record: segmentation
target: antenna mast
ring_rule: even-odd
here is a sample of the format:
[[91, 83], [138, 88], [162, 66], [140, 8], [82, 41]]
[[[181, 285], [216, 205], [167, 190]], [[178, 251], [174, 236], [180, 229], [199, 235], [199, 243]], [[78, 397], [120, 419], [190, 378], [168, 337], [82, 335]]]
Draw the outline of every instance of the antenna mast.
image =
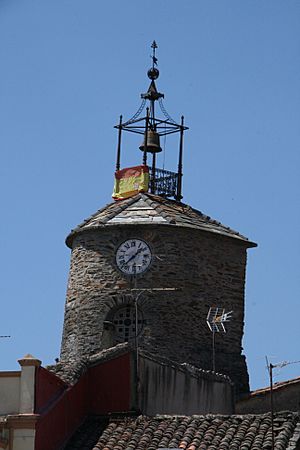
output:
[[271, 417], [272, 438], [272, 450], [276, 449], [275, 448], [275, 444], [274, 423], [274, 408], [273, 389], [273, 369], [276, 368], [282, 368], [288, 365], [300, 363], [300, 361], [284, 361], [280, 363], [275, 364], [269, 363], [267, 356], [266, 357], [267, 369], [269, 374], [270, 386], [270, 397]]
[[212, 333], [212, 371], [216, 373], [215, 360], [215, 333], [221, 332], [226, 333], [225, 322], [229, 322], [232, 315], [233, 311], [227, 312], [223, 309], [218, 307], [210, 307], [207, 317], [206, 321], [209, 328]]

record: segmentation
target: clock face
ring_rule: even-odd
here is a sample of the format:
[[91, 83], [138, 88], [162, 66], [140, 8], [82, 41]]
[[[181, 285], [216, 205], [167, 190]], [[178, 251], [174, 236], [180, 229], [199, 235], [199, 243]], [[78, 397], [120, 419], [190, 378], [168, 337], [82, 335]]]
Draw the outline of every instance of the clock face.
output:
[[148, 244], [144, 241], [140, 239], [133, 239], [135, 238], [124, 241], [118, 248], [116, 254], [116, 263], [119, 269], [125, 274], [130, 275], [139, 274], [145, 272], [149, 267], [151, 263], [152, 257], [151, 249]]

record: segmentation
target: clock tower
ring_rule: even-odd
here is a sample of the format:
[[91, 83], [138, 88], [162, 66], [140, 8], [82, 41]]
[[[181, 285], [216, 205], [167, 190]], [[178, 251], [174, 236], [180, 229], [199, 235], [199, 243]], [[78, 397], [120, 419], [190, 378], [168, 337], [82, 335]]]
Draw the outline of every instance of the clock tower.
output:
[[[153, 41], [152, 68], [147, 72], [151, 82], [147, 92], [141, 95], [142, 101], [140, 108], [132, 118], [124, 122], [122, 116], [117, 126], [118, 136], [114, 193], [112, 203], [99, 210], [68, 234], [66, 241], [72, 252], [67, 292], [61, 354], [61, 362], [69, 366], [102, 350], [127, 341], [154, 354], [205, 369], [212, 370], [212, 334], [205, 322], [210, 308], [218, 307], [234, 313], [225, 335], [215, 337], [215, 370], [230, 376], [235, 383], [238, 394], [249, 390], [247, 367], [242, 351], [242, 342], [244, 323], [244, 292], [247, 249], [257, 245], [237, 232], [182, 202], [183, 151], [184, 119], [177, 123], [168, 114], [163, 103], [164, 96], [156, 89], [156, 81], [159, 76], [155, 52], [157, 47]], [[126, 131], [142, 135], [140, 147], [141, 163], [134, 167], [121, 167], [121, 142]], [[177, 172], [157, 168], [158, 156], [163, 153], [160, 141], [165, 136], [175, 133], [179, 135]], [[162, 119], [156, 114], [159, 106]]]

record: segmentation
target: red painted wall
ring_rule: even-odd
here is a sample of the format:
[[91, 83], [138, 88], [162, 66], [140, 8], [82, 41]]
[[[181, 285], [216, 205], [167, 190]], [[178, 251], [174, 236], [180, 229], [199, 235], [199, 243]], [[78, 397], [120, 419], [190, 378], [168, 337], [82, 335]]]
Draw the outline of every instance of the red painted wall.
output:
[[130, 381], [131, 377], [130, 364], [130, 354], [125, 354], [116, 359], [105, 362], [89, 369], [88, 376], [88, 381], [90, 404], [90, 412], [93, 414], [106, 414], [112, 412], [130, 411], [131, 405], [131, 392]]
[[35, 450], [58, 450], [73, 433], [84, 419], [87, 413], [88, 407], [88, 399], [86, 394], [87, 374], [85, 374], [75, 385], [67, 389], [48, 411], [40, 417], [37, 423], [36, 429]]
[[35, 391], [35, 413], [39, 414], [43, 412], [43, 410], [47, 409], [51, 403], [57, 399], [68, 386], [62, 380], [52, 373], [42, 367], [38, 367], [36, 370]]
[[[131, 391], [130, 387], [131, 373], [130, 354], [126, 354], [112, 360], [98, 364], [87, 371], [75, 385], [67, 388], [63, 382], [60, 387], [45, 368], [37, 373], [36, 400], [37, 408], [41, 408], [43, 412], [37, 423], [36, 429], [35, 450], [58, 450], [70, 437], [88, 414], [104, 414], [131, 410]], [[56, 401], [53, 399], [60, 388], [64, 389]], [[44, 407], [48, 404], [48, 409]]]

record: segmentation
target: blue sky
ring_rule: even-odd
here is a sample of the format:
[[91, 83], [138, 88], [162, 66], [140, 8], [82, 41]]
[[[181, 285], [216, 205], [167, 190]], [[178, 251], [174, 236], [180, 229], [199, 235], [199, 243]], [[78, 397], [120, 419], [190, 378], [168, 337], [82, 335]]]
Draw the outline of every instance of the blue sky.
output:
[[[165, 94], [165, 107], [176, 120], [183, 113], [190, 130], [186, 133], [184, 163], [184, 201], [247, 236], [259, 244], [258, 248], [249, 250], [246, 289], [246, 320], [244, 344], [252, 389], [268, 384], [264, 358], [267, 354], [273, 363], [299, 360], [299, 262], [300, 240], [299, 186], [300, 52], [300, 2], [292, 0], [234, 0], [146, 1], [52, 0], [0, 0], [0, 50], [1, 72], [0, 94], [1, 204], [1, 283], [0, 288], [2, 316], [0, 334], [11, 335], [11, 339], [1, 339], [1, 370], [15, 370], [18, 366], [16, 360], [29, 352], [40, 358], [45, 365], [53, 362], [59, 353], [70, 252], [63, 242], [70, 229], [111, 200], [117, 135], [113, 128], [121, 113], [128, 119], [138, 109], [141, 93], [149, 87], [146, 72], [150, 64], [150, 45], [153, 39], [157, 40], [160, 75], [157, 88]], [[124, 164], [139, 163], [138, 141], [124, 141]], [[277, 372], [275, 381], [300, 376], [300, 363], [286, 367]], [[176, 168], [171, 141], [166, 143], [165, 166], [171, 170]]]

